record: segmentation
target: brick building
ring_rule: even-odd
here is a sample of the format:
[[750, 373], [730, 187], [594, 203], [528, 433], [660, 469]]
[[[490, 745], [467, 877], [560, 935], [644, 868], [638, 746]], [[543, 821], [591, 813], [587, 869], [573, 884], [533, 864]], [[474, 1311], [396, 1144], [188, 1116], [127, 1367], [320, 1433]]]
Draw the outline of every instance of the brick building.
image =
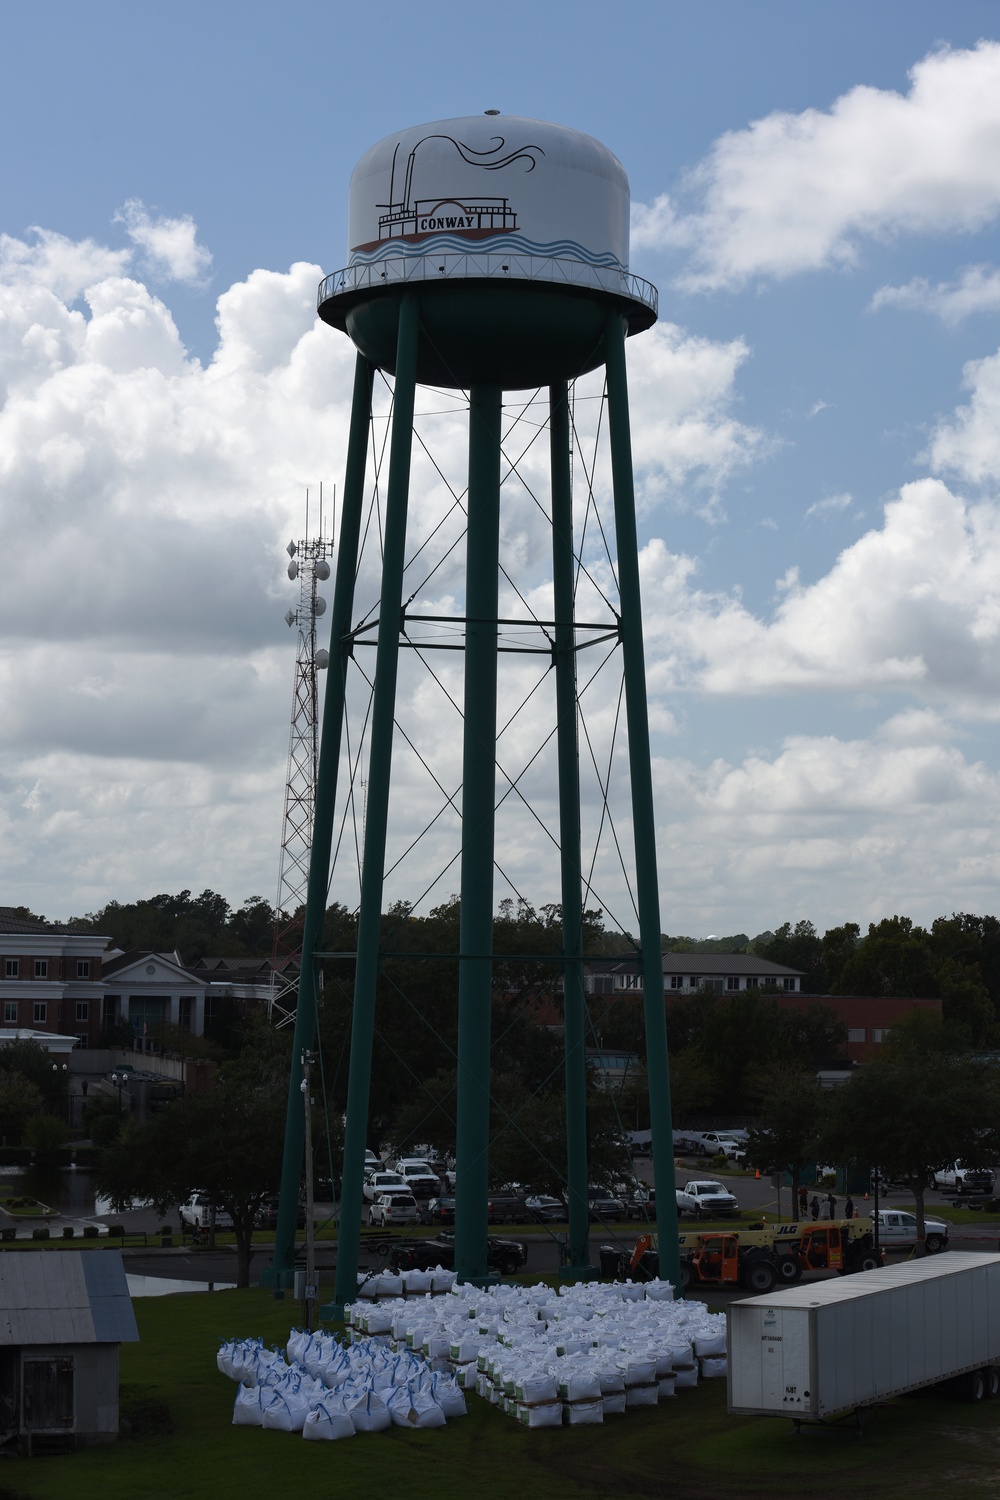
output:
[[75, 1036], [79, 1046], [97, 1047], [101, 1021], [102, 964], [109, 940], [105, 936], [77, 931], [68, 926], [19, 915], [16, 908], [0, 906], [0, 1024], [5, 1028]]

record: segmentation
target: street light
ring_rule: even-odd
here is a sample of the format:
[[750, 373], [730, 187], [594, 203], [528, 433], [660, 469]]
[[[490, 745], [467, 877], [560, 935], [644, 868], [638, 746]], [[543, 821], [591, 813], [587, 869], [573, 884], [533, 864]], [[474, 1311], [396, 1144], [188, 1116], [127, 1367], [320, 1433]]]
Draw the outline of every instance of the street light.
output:
[[[68, 1071], [68, 1064], [64, 1063], [61, 1065], [57, 1063], [52, 1063], [52, 1070], [56, 1077], [56, 1083], [64, 1082], [68, 1084], [68, 1080], [65, 1076]], [[67, 1118], [67, 1124], [70, 1124], [69, 1113], [69, 1097], [67, 1088], [66, 1116]], [[62, 1080], [60, 1080], [60, 1074], [64, 1075]], [[59, 1090], [61, 1096], [62, 1091], [61, 1086]]]
[[124, 1074], [120, 1075], [114, 1071], [111, 1075], [111, 1081], [117, 1087], [118, 1093], [118, 1117], [120, 1122], [122, 1113], [122, 1092], [126, 1079]]

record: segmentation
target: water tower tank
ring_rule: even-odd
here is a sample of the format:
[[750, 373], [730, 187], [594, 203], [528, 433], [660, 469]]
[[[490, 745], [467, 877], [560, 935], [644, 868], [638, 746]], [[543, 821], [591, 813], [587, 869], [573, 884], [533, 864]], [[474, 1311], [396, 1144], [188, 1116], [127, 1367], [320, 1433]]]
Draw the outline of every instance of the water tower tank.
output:
[[399, 303], [404, 288], [419, 291], [422, 333], [417, 381], [462, 389], [484, 382], [515, 390], [574, 378], [604, 363], [604, 330], [609, 307], [619, 306], [630, 334], [650, 326], [656, 319], [656, 290], [628, 272], [629, 188], [625, 171], [615, 156], [595, 139], [573, 129], [515, 116], [487, 114], [435, 122], [396, 132], [366, 151], [352, 174], [349, 204], [349, 265], [322, 281], [318, 312], [325, 321], [347, 333], [363, 354], [382, 370], [394, 371]]

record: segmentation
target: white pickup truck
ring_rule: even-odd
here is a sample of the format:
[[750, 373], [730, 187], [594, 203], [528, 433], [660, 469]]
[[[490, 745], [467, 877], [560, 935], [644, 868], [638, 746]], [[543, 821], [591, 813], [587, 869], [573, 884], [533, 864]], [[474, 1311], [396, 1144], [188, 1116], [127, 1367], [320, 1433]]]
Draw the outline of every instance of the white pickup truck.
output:
[[718, 1182], [713, 1180], [691, 1180], [686, 1183], [683, 1189], [676, 1190], [676, 1206], [678, 1218], [687, 1212], [698, 1218], [733, 1215], [738, 1209], [737, 1199]]
[[989, 1168], [976, 1168], [964, 1165], [962, 1161], [957, 1161], [949, 1166], [934, 1172], [933, 1182], [935, 1187], [952, 1191], [957, 1195], [976, 1192], [987, 1193], [992, 1191], [995, 1179], [994, 1171]]

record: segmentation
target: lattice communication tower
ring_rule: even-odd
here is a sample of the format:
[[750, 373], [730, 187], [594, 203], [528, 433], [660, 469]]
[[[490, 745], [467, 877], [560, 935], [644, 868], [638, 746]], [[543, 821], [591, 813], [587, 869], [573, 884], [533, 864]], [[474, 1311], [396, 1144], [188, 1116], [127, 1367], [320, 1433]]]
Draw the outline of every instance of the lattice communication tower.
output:
[[303, 911], [306, 902], [315, 810], [319, 744], [318, 673], [328, 668], [329, 652], [317, 646], [317, 621], [326, 611], [326, 600], [318, 591], [319, 585], [329, 579], [333, 540], [323, 532], [323, 501], [320, 487], [319, 535], [308, 536], [308, 495], [305, 539], [288, 542], [288, 578], [299, 585], [298, 608], [288, 610], [284, 618], [290, 628], [297, 628], [297, 641], [272, 955], [273, 985], [269, 1001], [269, 1018], [280, 1026], [294, 1017], [302, 943]]

